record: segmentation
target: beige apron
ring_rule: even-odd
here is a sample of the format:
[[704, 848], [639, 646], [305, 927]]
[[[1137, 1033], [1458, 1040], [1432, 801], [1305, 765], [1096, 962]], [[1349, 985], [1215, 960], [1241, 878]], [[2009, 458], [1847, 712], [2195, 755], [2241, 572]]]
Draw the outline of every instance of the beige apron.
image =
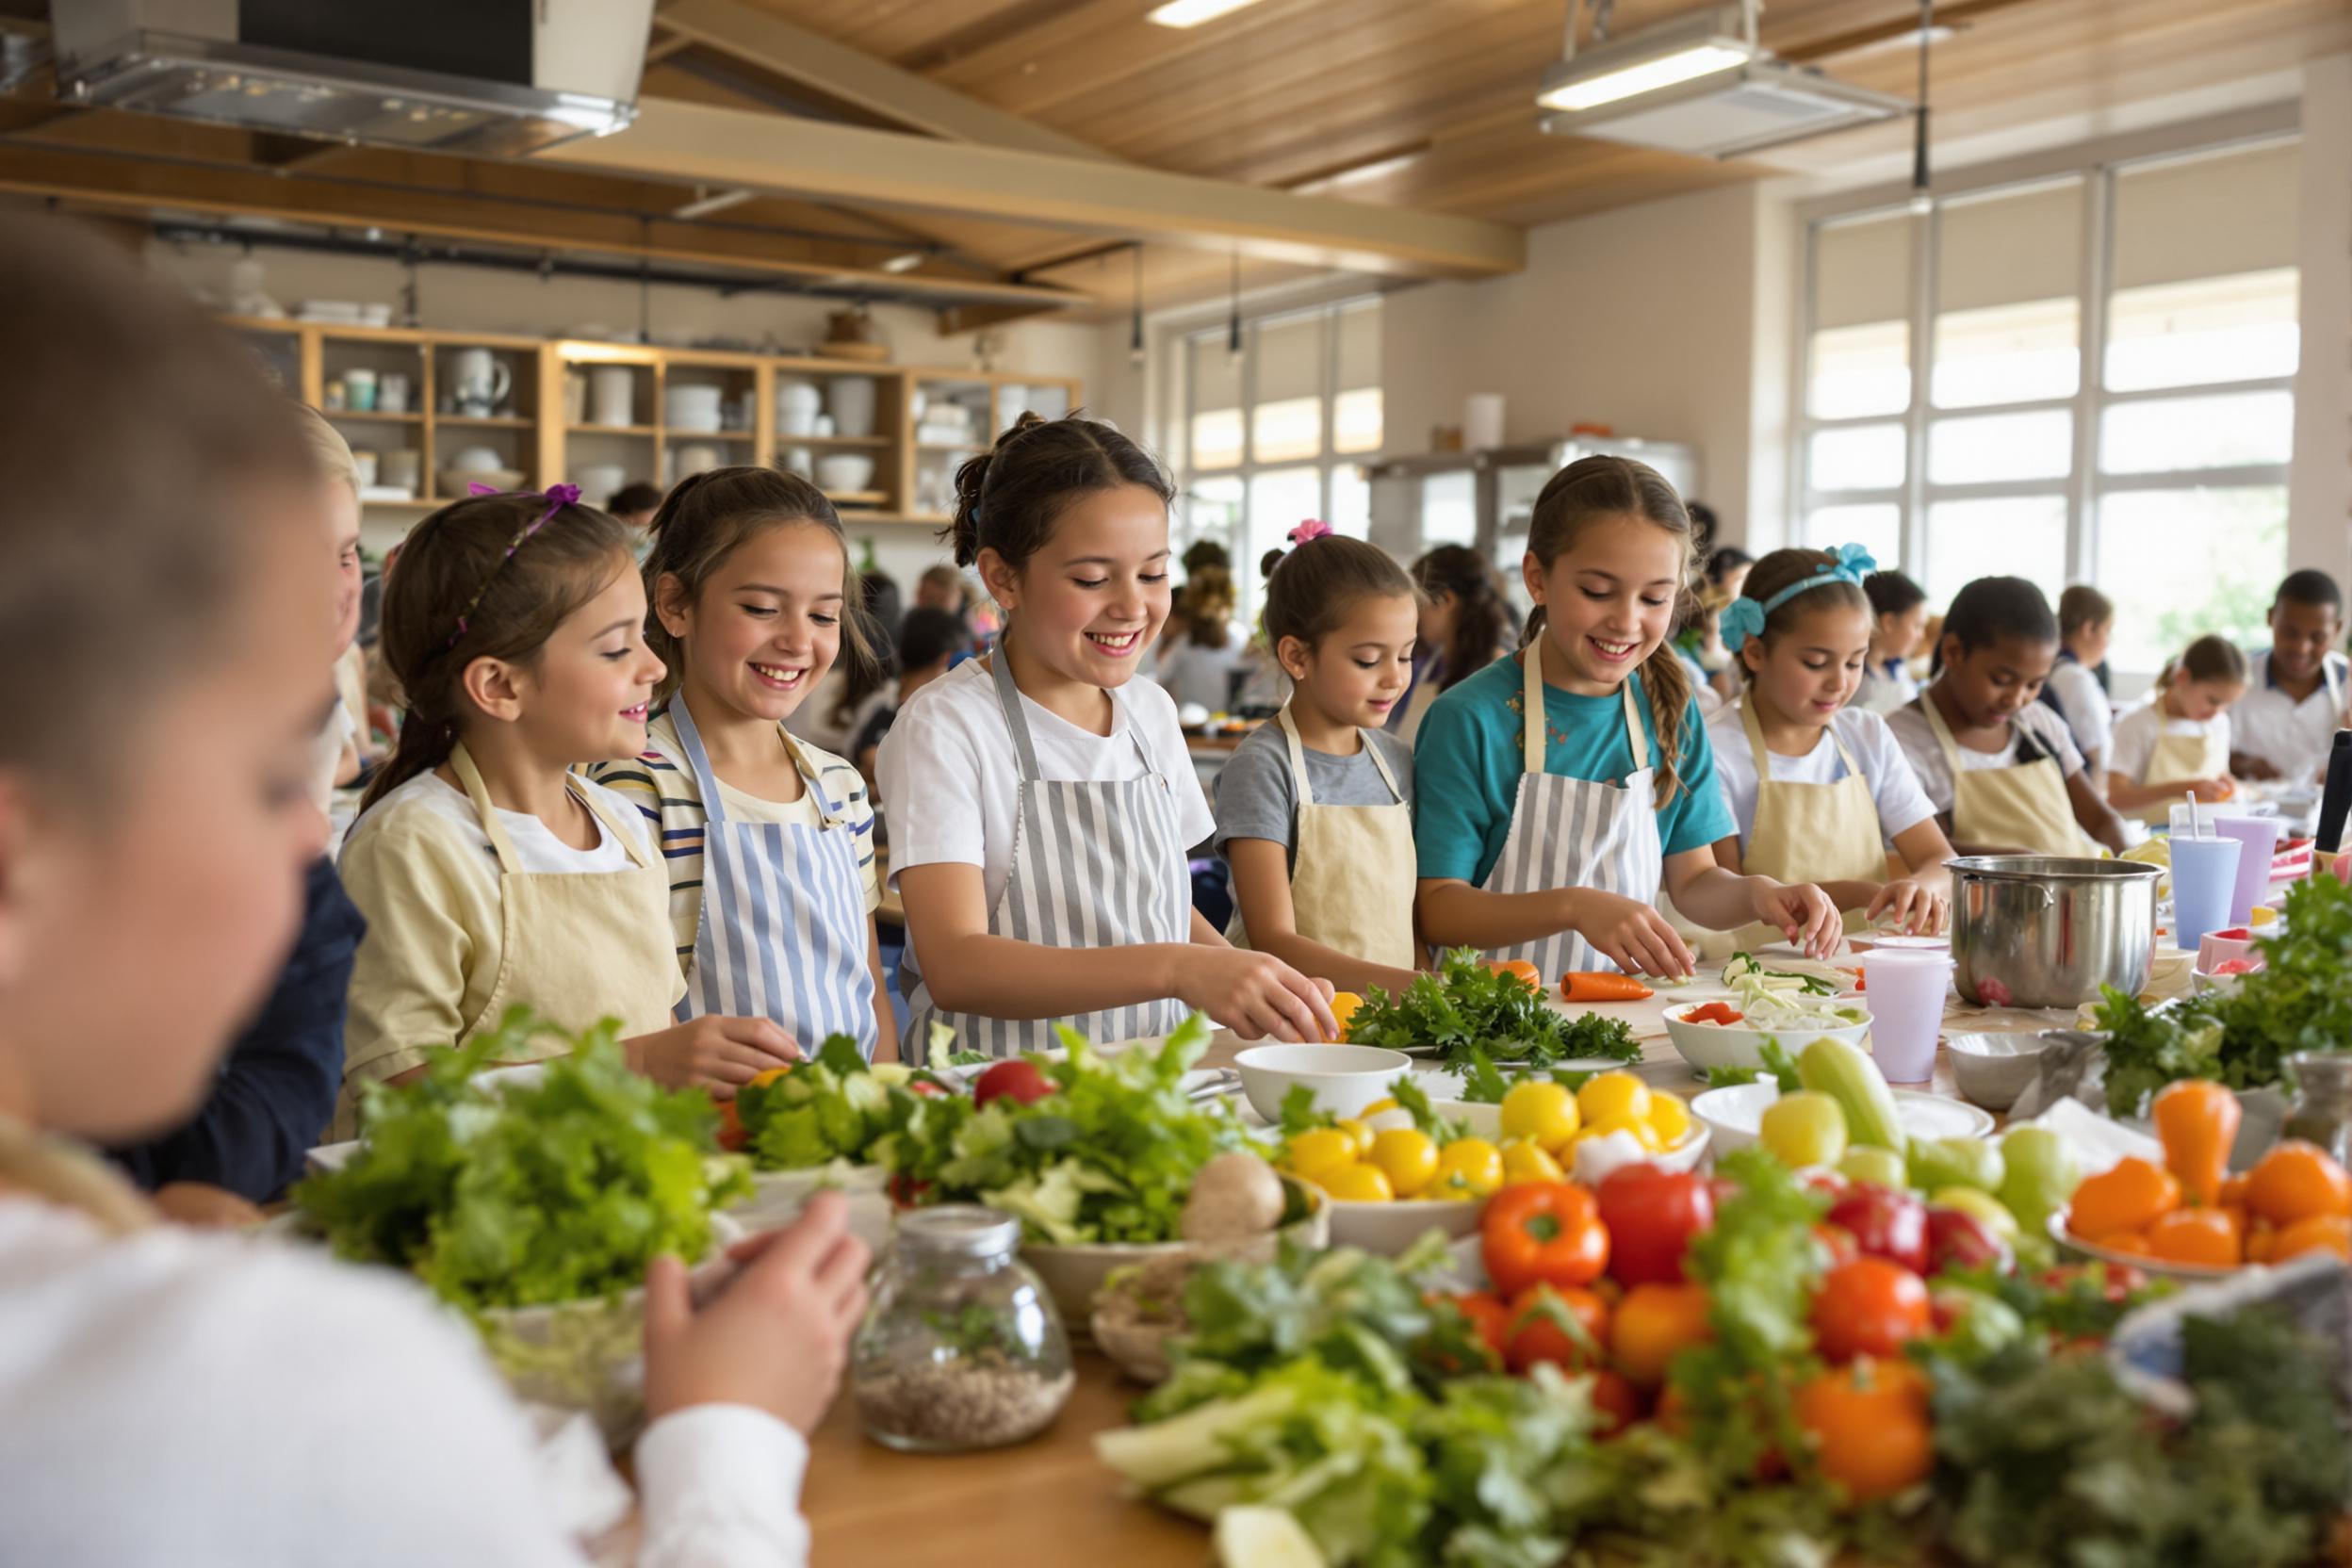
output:
[[10, 1118], [0, 1116], [0, 1193], [20, 1192], [83, 1213], [110, 1235], [127, 1235], [160, 1222], [152, 1202], [113, 1167], [94, 1152], [65, 1138], [44, 1134]]
[[[1303, 749], [1287, 704], [1277, 716], [1287, 744], [1297, 798], [1291, 891], [1295, 928], [1300, 937], [1367, 962], [1409, 970], [1420, 967], [1421, 951], [1412, 925], [1417, 866], [1410, 808], [1370, 731], [1360, 731], [1361, 742], [1395, 801], [1385, 806], [1335, 806], [1315, 802]], [[1236, 945], [1249, 945], [1237, 907], [1230, 933]]]
[[[508, 1006], [524, 1003], [563, 1030], [578, 1033], [608, 1016], [619, 1018], [624, 1039], [669, 1028], [674, 1004], [686, 993], [669, 915], [670, 888], [665, 868], [586, 791], [575, 788], [576, 796], [628, 852], [632, 866], [610, 872], [538, 873], [526, 871], [463, 744], [453, 747], [449, 762], [473, 805], [499, 864], [500, 940], [498, 972], [482, 1009], [463, 1023], [457, 1044], [497, 1022]], [[357, 1080], [348, 1080], [335, 1119], [337, 1138], [357, 1136]], [[560, 1037], [540, 1035], [515, 1061], [537, 1061], [563, 1053]]]
[[[1832, 727], [1821, 739], [1833, 746], [1845, 770], [1843, 776], [1829, 784], [1772, 778], [1770, 755], [1752, 704], [1742, 703], [1742, 721], [1757, 778], [1756, 805], [1748, 841], [1741, 857], [1742, 871], [1791, 884], [1855, 881], [1878, 884], [1886, 880], [1887, 864], [1875, 800], [1869, 782]], [[1742, 946], [1751, 948], [1786, 939], [1780, 929], [1756, 923], [1736, 934]], [[1854, 932], [1867, 926], [1866, 911], [1858, 909], [1845, 912], [1846, 930]]]
[[[2064, 774], [2058, 760], [2046, 756], [2029, 763], [1973, 771], [1963, 770], [1959, 749], [1932, 695], [1924, 693], [1918, 702], [1942, 752], [1953, 780], [1953, 839], [1956, 843], [1999, 847], [2049, 856], [2080, 856], [2088, 853], [2085, 838], [2076, 822]], [[2012, 728], [2024, 735], [2012, 719]]]
[[[2160, 733], [2142, 781], [2148, 786], [2189, 783], [2218, 778], [2229, 772], [2228, 747], [2220, 743], [2220, 727], [2210, 723], [2198, 733]], [[2130, 814], [2137, 820], [2152, 824], [2168, 824], [2171, 807], [2181, 803], [2180, 794], [2151, 803]]]

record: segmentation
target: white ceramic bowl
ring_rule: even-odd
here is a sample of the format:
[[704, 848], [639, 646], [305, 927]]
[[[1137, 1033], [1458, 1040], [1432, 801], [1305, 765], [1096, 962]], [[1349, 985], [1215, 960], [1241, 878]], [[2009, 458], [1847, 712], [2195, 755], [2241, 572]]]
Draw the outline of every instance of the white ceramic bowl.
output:
[[866, 489], [874, 474], [874, 463], [873, 458], [860, 454], [846, 453], [826, 455], [815, 463], [817, 483], [826, 492], [855, 492]]
[[441, 494], [445, 499], [465, 499], [470, 496], [469, 485], [480, 483], [499, 491], [514, 490], [521, 485], [524, 478], [522, 470], [502, 466], [485, 466], [474, 468], [454, 468], [444, 470], [440, 476]]
[[1280, 1122], [1282, 1101], [1293, 1086], [1303, 1086], [1314, 1091], [1315, 1110], [1338, 1117], [1354, 1117], [1374, 1102], [1387, 1096], [1394, 1079], [1412, 1070], [1412, 1060], [1402, 1053], [1379, 1048], [1341, 1044], [1278, 1044], [1253, 1047], [1240, 1052], [1235, 1059], [1248, 1102], [1268, 1123]]
[[2220, 976], [2200, 968], [2192, 971], [2193, 983], [2197, 993], [2223, 996], [2234, 995], [2242, 987], [2247, 973], [2256, 972], [2241, 972]]
[[2069, 1211], [2063, 1209], [2051, 1215], [2049, 1224], [2050, 1233], [2063, 1254], [2137, 1269], [2150, 1277], [2171, 1280], [2183, 1284], [2201, 1283], [2229, 1279], [2262, 1265], [2247, 1265], [2230, 1268], [2165, 1260], [2099, 1246], [2074, 1235], [2067, 1227]]
[[[1709, 1129], [1717, 1156], [1755, 1145], [1758, 1141], [1763, 1110], [1780, 1097], [1777, 1083], [1766, 1081], [1709, 1090], [1695, 1097], [1691, 1102], [1692, 1115]], [[1995, 1120], [1988, 1113], [1953, 1098], [1899, 1089], [1893, 1091], [1902, 1128], [1907, 1135], [1924, 1138], [1982, 1137], [1994, 1132]]]
[[[1066, 1327], [1073, 1335], [1088, 1333], [1095, 1297], [1108, 1277], [1117, 1270], [1147, 1265], [1192, 1250], [1190, 1243], [1176, 1241], [1157, 1244], [1023, 1245], [1020, 1256], [1037, 1275], [1054, 1300]], [[1265, 1238], [1264, 1257], [1271, 1260], [1276, 1240], [1287, 1238], [1315, 1250], [1330, 1245], [1331, 1205], [1317, 1187], [1298, 1183], [1314, 1207], [1307, 1217]], [[1232, 1249], [1222, 1249], [1218, 1255], [1233, 1255]]]
[[2047, 1048], [2047, 1041], [2033, 1033], [1951, 1034], [1946, 1040], [1958, 1090], [1968, 1102], [1994, 1111], [2004, 1111], [2013, 1105], [2038, 1071], [2039, 1057]]
[[1718, 1068], [1763, 1069], [1761, 1047], [1766, 1038], [1776, 1040], [1791, 1059], [1818, 1038], [1834, 1038], [1859, 1047], [1870, 1027], [1869, 1021], [1832, 1028], [1794, 1029], [1756, 1029], [1740, 1025], [1721, 1025], [1686, 1021], [1689, 1012], [1709, 1004], [1701, 1001], [1668, 1009], [1663, 1018], [1670, 1038], [1680, 1055], [1700, 1074]]

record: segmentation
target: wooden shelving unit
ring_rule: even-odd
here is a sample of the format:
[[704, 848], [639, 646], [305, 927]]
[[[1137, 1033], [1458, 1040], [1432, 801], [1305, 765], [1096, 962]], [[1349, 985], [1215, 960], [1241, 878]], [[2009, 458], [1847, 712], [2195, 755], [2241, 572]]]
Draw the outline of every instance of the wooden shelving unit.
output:
[[[487, 447], [534, 486], [607, 466], [665, 488], [674, 482], [680, 452], [708, 446], [725, 461], [777, 465], [806, 453], [808, 478], [827, 456], [871, 457], [874, 472], [866, 484], [828, 492], [850, 526], [894, 522], [933, 528], [946, 523], [954, 471], [1025, 407], [1052, 416], [1078, 406], [1079, 383], [1066, 378], [836, 360], [668, 349], [646, 345], [413, 329], [344, 327], [295, 321], [229, 318], [288, 388], [335, 421], [357, 449], [417, 451], [420, 493], [408, 499], [367, 499], [364, 508], [404, 531], [421, 514], [457, 498], [440, 494], [442, 465], [464, 448]], [[860, 380], [874, 383], [873, 427], [867, 434], [792, 435], [778, 431], [778, 388], [797, 381], [814, 385], [836, 418], [838, 384]], [[512, 370], [507, 403], [488, 416], [442, 411], [453, 354], [485, 349]], [[401, 412], [326, 408], [328, 386], [361, 368], [400, 375], [410, 378], [410, 405]], [[666, 420], [669, 389], [685, 384], [717, 385], [734, 422], [717, 431], [675, 427]], [[596, 371], [619, 367], [632, 373], [630, 424], [607, 426], [589, 417]], [[951, 401], [969, 410], [970, 441], [923, 441], [918, 414]]]

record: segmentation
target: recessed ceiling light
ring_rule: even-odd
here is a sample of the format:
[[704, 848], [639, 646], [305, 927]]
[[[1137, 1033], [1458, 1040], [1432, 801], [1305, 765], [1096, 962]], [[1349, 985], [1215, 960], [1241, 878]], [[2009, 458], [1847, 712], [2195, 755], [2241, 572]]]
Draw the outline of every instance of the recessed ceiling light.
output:
[[919, 251], [909, 251], [888, 257], [877, 264], [881, 270], [894, 274], [906, 273], [921, 266], [927, 258], [926, 253]]
[[1148, 13], [1146, 20], [1153, 24], [1173, 28], [1189, 28], [1219, 18], [1255, 4], [1258, 0], [1168, 0]]

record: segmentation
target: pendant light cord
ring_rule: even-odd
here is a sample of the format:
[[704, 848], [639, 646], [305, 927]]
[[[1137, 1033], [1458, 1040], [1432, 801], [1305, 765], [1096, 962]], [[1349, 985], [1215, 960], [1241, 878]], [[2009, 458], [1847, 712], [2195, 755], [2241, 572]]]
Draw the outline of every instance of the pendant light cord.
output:
[[1916, 116], [1913, 188], [1916, 196], [1926, 196], [1930, 184], [1929, 141], [1929, 60], [1933, 23], [1933, 0], [1920, 0], [1919, 21], [1919, 100]]

